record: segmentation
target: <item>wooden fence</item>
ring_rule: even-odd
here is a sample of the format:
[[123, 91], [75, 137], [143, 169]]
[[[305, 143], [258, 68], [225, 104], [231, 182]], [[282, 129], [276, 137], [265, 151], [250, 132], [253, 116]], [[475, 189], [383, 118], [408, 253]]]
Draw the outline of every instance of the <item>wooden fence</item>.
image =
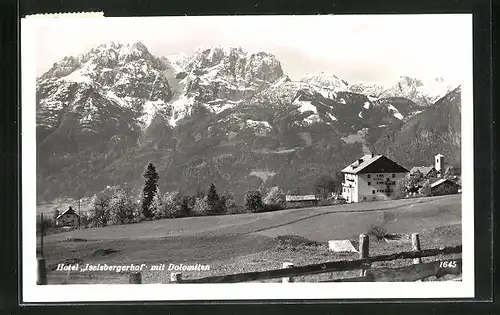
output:
[[[368, 235], [361, 234], [359, 240], [359, 259], [347, 261], [334, 261], [295, 267], [291, 262], [284, 262], [282, 269], [253, 272], [216, 276], [211, 276], [194, 279], [183, 279], [181, 273], [172, 273], [170, 283], [234, 283], [266, 280], [280, 278], [283, 283], [295, 282], [294, 277], [298, 277], [326, 273], [360, 270], [359, 277], [329, 280], [322, 280], [317, 282], [387, 282], [416, 281], [433, 276], [440, 277], [447, 274], [461, 275], [462, 269], [462, 258], [422, 263], [422, 258], [440, 255], [462, 254], [462, 245], [441, 248], [421, 250], [420, 246], [419, 235], [415, 232], [412, 236], [412, 251], [389, 254], [369, 257], [369, 239]], [[399, 259], [412, 259], [413, 265], [395, 268], [372, 268], [372, 263], [390, 261]], [[45, 261], [42, 257], [38, 262], [38, 284], [47, 284]], [[142, 284], [142, 273], [130, 273], [127, 280], [131, 284]]]
[[[416, 281], [433, 276], [439, 277], [449, 274], [459, 275], [462, 271], [462, 258], [422, 263], [422, 258], [440, 255], [460, 254], [462, 250], [462, 245], [433, 249], [420, 250], [419, 235], [415, 232], [412, 236], [412, 243], [413, 251], [369, 257], [369, 235], [360, 234], [359, 251], [359, 259], [348, 261], [335, 261], [296, 267], [290, 262], [285, 262], [282, 269], [216, 276], [193, 279], [183, 279], [181, 273], [172, 273], [170, 283], [233, 283], [266, 280], [281, 278], [283, 283], [295, 282], [294, 277], [304, 276], [324, 273], [356, 270], [360, 270], [360, 277], [318, 281], [319, 282], [391, 282]], [[413, 265], [395, 268], [371, 268], [371, 263], [396, 260], [399, 259], [413, 259]], [[140, 283], [134, 274], [130, 274], [129, 283]]]

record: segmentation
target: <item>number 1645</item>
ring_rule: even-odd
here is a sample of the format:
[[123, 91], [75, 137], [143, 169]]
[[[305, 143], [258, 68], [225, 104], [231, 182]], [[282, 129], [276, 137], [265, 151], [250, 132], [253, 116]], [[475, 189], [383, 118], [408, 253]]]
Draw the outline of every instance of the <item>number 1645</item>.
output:
[[456, 261], [441, 261], [439, 267], [442, 268], [455, 268], [457, 266]]

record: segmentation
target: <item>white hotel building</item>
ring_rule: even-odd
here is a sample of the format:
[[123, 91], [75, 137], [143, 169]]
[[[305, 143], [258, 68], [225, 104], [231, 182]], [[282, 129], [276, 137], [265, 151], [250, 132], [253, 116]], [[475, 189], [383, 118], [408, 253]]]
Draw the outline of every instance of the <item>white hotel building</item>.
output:
[[345, 200], [350, 203], [357, 202], [364, 202], [380, 200], [391, 200], [396, 193], [398, 184], [400, 180], [406, 177], [409, 172], [408, 170], [395, 162], [384, 156], [371, 154], [372, 155], [365, 155], [342, 170], [344, 174], [344, 181], [342, 184], [342, 195]]

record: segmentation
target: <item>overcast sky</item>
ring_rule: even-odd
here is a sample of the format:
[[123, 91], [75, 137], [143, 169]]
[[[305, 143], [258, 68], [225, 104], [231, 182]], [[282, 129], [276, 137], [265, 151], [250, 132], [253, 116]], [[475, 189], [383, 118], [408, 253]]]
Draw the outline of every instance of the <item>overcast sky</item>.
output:
[[470, 68], [463, 66], [471, 63], [472, 35], [472, 20], [470, 15], [365, 15], [331, 16], [258, 16], [196, 17], [177, 17], [74, 19], [42, 19], [37, 30], [37, 76], [49, 70], [55, 62], [69, 55], [77, 55], [94, 46], [110, 41], [125, 42], [142, 41], [152, 53], [161, 56], [178, 53], [190, 53], [199, 48], [213, 45], [238, 46], [249, 52], [263, 51], [273, 53], [281, 61], [284, 72], [296, 81], [307, 73], [317, 73], [321, 71], [337, 75], [350, 83], [371, 82], [390, 84], [401, 75], [422, 78], [441, 77], [459, 83]]

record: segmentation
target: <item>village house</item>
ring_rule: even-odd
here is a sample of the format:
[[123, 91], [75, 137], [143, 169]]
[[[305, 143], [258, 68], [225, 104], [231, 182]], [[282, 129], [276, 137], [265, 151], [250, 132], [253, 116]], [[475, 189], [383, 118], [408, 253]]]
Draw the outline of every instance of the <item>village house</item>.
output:
[[77, 227], [79, 223], [79, 217], [77, 213], [73, 210], [71, 206], [70, 207], [58, 216], [56, 218], [56, 225], [59, 226], [70, 226]]
[[433, 196], [451, 194], [456, 194], [461, 192], [461, 187], [460, 168], [445, 164], [445, 159], [443, 154], [437, 154], [434, 158], [434, 165], [432, 166], [413, 167], [410, 172], [410, 178], [415, 178], [417, 171], [423, 174], [423, 178], [425, 181], [420, 180], [420, 182], [414, 184], [409, 190], [410, 195], [422, 194], [425, 183], [429, 183], [430, 189], [429, 194]]
[[285, 204], [286, 208], [290, 208], [305, 207], [317, 206], [319, 201], [317, 197], [314, 195], [286, 195], [285, 198]]
[[436, 170], [434, 166], [416, 166], [410, 169], [410, 176], [415, 176], [419, 171], [423, 176], [423, 178], [437, 177], [438, 176], [438, 172]]
[[395, 196], [398, 186], [400, 180], [406, 177], [409, 171], [397, 163], [382, 155], [369, 154], [362, 157], [349, 165], [342, 170], [344, 174], [344, 181], [342, 184], [342, 196], [348, 203], [373, 201], [380, 200], [390, 200]]
[[434, 158], [434, 165], [426, 166], [417, 166], [413, 167], [410, 171], [410, 176], [413, 176], [418, 172], [422, 173], [424, 178], [437, 178], [441, 177], [441, 174], [445, 172], [445, 162], [444, 155], [440, 154], [437, 154]]
[[434, 196], [453, 194], [457, 194], [457, 193], [461, 192], [461, 186], [448, 179], [442, 178], [430, 184], [431, 190], [431, 195]]

